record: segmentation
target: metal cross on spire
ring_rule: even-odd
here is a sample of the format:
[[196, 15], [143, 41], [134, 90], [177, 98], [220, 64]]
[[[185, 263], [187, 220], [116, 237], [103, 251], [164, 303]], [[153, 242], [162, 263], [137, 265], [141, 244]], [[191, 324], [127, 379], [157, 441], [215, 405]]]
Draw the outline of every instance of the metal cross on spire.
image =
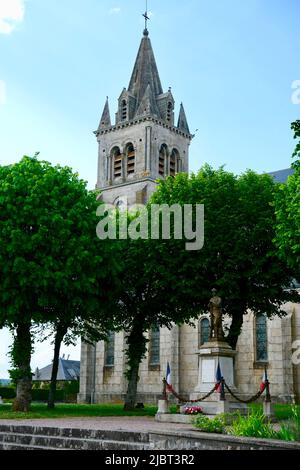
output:
[[146, 0], [146, 10], [144, 14], [142, 15], [145, 19], [145, 26], [144, 35], [148, 35], [148, 30], [147, 28], [148, 22], [150, 19], [150, 17], [148, 15], [148, 0]]

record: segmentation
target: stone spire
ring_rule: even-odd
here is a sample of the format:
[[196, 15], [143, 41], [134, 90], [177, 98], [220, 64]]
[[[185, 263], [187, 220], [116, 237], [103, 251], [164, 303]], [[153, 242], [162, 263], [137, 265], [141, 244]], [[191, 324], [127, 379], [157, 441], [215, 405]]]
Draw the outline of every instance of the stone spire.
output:
[[154, 55], [151, 42], [148, 36], [148, 31], [145, 29], [138, 53], [128, 89], [128, 92], [134, 96], [136, 100], [136, 110], [138, 108], [149, 84], [155, 99], [159, 95], [163, 94], [163, 91]]
[[154, 95], [151, 88], [150, 84], [148, 84], [144, 95], [137, 110], [136, 115], [138, 117], [145, 115], [151, 115], [157, 117], [160, 115]]
[[102, 129], [107, 128], [111, 126], [111, 122], [109, 106], [108, 97], [107, 97], [106, 101], [102, 115], [99, 126], [99, 129]]
[[188, 124], [184, 108], [182, 103], [181, 103], [179, 116], [178, 121], [178, 123], [177, 127], [182, 130], [188, 133], [190, 133]]

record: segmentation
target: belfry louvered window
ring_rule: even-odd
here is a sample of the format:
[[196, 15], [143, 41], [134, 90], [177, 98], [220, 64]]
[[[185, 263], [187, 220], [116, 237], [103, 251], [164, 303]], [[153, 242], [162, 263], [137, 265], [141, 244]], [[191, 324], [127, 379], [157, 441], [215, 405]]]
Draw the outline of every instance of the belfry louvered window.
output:
[[122, 156], [119, 148], [117, 147], [116, 147], [112, 150], [113, 168], [113, 174], [114, 178], [117, 178], [121, 176], [122, 174]]
[[167, 155], [167, 146], [164, 144], [163, 144], [160, 149], [159, 156], [159, 175], [164, 176], [165, 176], [165, 167]]
[[128, 120], [127, 119], [127, 104], [126, 100], [124, 100], [122, 101], [121, 110], [121, 117], [122, 121]]
[[134, 174], [135, 172], [135, 150], [133, 144], [129, 143], [126, 148], [127, 162], [127, 175]]
[[170, 176], [176, 176], [174, 175], [178, 172], [179, 160], [179, 154], [177, 150], [175, 149], [173, 149], [170, 156], [170, 165], [169, 172]]
[[171, 123], [172, 117], [173, 106], [172, 102], [170, 102], [168, 103], [167, 112], [167, 122]]

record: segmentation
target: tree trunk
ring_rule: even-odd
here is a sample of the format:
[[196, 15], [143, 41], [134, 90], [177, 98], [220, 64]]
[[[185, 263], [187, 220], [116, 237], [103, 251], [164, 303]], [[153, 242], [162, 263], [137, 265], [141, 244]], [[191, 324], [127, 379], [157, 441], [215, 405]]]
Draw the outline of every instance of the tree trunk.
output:
[[243, 316], [244, 312], [241, 307], [241, 309], [235, 311], [231, 311], [232, 315], [232, 322], [230, 328], [229, 333], [226, 339], [226, 340], [232, 348], [235, 351], [236, 347], [239, 335], [240, 335], [243, 323]]
[[31, 360], [32, 345], [31, 328], [31, 323], [19, 323], [16, 328], [16, 335], [14, 341], [12, 352], [12, 360], [15, 370], [17, 387], [16, 388], [16, 397], [13, 403], [13, 411], [27, 412], [29, 411], [32, 398], [31, 394], [32, 382], [32, 376], [30, 364]]
[[61, 344], [65, 335], [67, 331], [66, 327], [58, 326], [56, 332], [55, 336], [54, 349], [53, 363], [51, 376], [51, 380], [48, 399], [48, 406], [47, 404], [48, 409], [53, 409], [55, 406], [55, 400], [57, 380], [57, 376], [59, 364], [59, 357]]
[[134, 410], [135, 405], [136, 401], [137, 389], [137, 385], [139, 378], [138, 374], [139, 370], [139, 366], [141, 361], [145, 354], [146, 350], [146, 345], [147, 341], [143, 333], [143, 326], [138, 323], [135, 323], [127, 339], [127, 343], [128, 347], [126, 354], [128, 359], [127, 364], [129, 368], [126, 374], [128, 381], [128, 386], [124, 406], [124, 410]]

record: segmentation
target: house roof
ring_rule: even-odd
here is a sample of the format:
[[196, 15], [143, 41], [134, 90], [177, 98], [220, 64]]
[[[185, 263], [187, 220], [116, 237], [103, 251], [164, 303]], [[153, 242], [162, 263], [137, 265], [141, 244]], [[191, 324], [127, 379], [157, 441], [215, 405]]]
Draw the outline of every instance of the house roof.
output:
[[287, 168], [289, 169], [285, 169], [272, 172], [268, 173], [274, 178], [275, 182], [281, 183], [285, 183], [287, 181], [288, 177], [293, 175], [295, 171], [291, 168]]
[[[58, 381], [65, 381], [78, 380], [80, 375], [80, 361], [68, 360], [60, 357], [59, 362], [57, 378]], [[51, 364], [41, 369], [37, 368], [33, 377], [33, 381], [50, 381], [51, 379], [52, 368], [52, 364]]]

